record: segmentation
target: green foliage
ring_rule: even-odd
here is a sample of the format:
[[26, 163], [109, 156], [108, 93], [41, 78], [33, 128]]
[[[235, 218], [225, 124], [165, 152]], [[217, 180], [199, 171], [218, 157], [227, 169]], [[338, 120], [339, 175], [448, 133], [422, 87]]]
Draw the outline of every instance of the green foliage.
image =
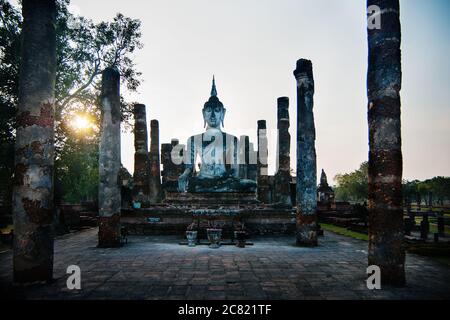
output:
[[11, 179], [13, 173], [14, 161], [14, 122], [18, 93], [18, 85], [20, 54], [20, 33], [21, 17], [13, 6], [4, 0], [0, 0], [0, 203], [8, 205], [11, 201], [12, 194]]
[[[450, 201], [450, 177], [437, 176], [437, 177], [423, 181], [416, 180], [412, 181], [403, 181], [403, 193], [405, 201], [411, 203], [411, 202], [420, 203], [425, 202], [426, 206], [427, 205], [438, 204], [443, 205], [445, 201]], [[433, 202], [430, 204], [430, 200]]]
[[[75, 16], [68, 11], [69, 0], [57, 0], [56, 34], [57, 38], [57, 68], [55, 90], [55, 132], [56, 145], [55, 162], [56, 175], [64, 200], [79, 201], [87, 198], [87, 191], [94, 195], [97, 187], [96, 168], [91, 160], [97, 158], [100, 111], [98, 101], [101, 85], [101, 72], [107, 67], [116, 67], [121, 75], [121, 84], [124, 90], [130, 92], [136, 91], [140, 84], [141, 73], [137, 71], [132, 58], [133, 53], [142, 46], [141, 42], [140, 21], [117, 14], [112, 21], [96, 23], [81, 16]], [[1, 187], [10, 185], [13, 170], [14, 118], [17, 105], [18, 95], [22, 18], [20, 10], [4, 0], [0, 0], [0, 173]], [[81, 114], [88, 117], [94, 126], [89, 132], [75, 132], [71, 126], [72, 117]], [[121, 96], [122, 118], [127, 127], [131, 127], [132, 104]], [[85, 135], [83, 140], [80, 135]]]
[[60, 158], [56, 160], [55, 182], [55, 197], [57, 201], [62, 200], [67, 203], [78, 203], [82, 201], [96, 201], [98, 193], [98, 179], [99, 175], [98, 162], [98, 148], [95, 143], [83, 141], [78, 139], [71, 139], [67, 141], [64, 149], [62, 150]]
[[21, 17], [13, 6], [4, 0], [0, 0], [0, 130], [0, 142], [14, 142], [14, 123], [15, 107], [17, 103], [18, 91], [19, 65], [20, 61], [20, 33], [19, 29], [21, 25]]
[[[121, 77], [121, 83], [129, 91], [136, 91], [140, 84], [141, 73], [136, 70], [132, 59], [132, 55], [136, 49], [142, 48], [140, 26], [140, 21], [126, 17], [119, 13], [114, 17], [112, 22], [101, 22], [96, 24], [86, 18], [72, 15], [67, 9], [69, 0], [60, 0], [58, 4], [57, 31], [57, 54], [58, 60], [57, 64], [56, 95], [56, 114], [62, 118], [66, 111], [84, 104], [96, 106], [98, 94], [101, 86], [101, 73], [107, 67], [114, 67], [119, 70]], [[127, 121], [131, 118], [131, 104], [122, 99], [122, 111], [123, 119]]]
[[[445, 201], [450, 201], [450, 177], [443, 177], [439, 176], [423, 181], [415, 180], [411, 181], [403, 180], [403, 196], [405, 204], [408, 203], [424, 203], [430, 205], [429, 201], [432, 200], [433, 204], [438, 204], [443, 205]], [[367, 201], [368, 181], [368, 162], [363, 162], [359, 169], [347, 174], [339, 174], [334, 177], [337, 184], [335, 188], [335, 198], [339, 201], [362, 202]]]
[[436, 201], [441, 204], [443, 204], [444, 200], [450, 200], [450, 177], [445, 177], [439, 176], [425, 181], [422, 183], [426, 184], [432, 193], [434, 197], [435, 201]]
[[352, 213], [363, 222], [365, 226], [367, 226], [368, 220], [368, 212], [367, 205], [366, 203], [360, 204], [357, 203], [357, 204], [352, 205]]
[[361, 233], [352, 231], [345, 228], [329, 224], [321, 223], [320, 225], [322, 229], [326, 231], [330, 231], [338, 234], [350, 237], [356, 239], [366, 241], [368, 241], [368, 235], [366, 234]]
[[337, 174], [334, 178], [338, 185], [335, 188], [335, 196], [336, 200], [342, 201], [361, 202], [367, 201], [368, 187], [368, 162], [363, 162], [360, 166], [360, 168], [350, 173], [346, 174]]

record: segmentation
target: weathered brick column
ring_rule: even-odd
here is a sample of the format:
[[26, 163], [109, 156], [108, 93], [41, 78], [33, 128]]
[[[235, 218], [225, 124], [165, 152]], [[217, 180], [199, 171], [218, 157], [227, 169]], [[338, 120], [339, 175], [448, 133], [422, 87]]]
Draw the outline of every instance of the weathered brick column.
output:
[[290, 139], [289, 128], [290, 124], [289, 119], [289, 97], [280, 97], [277, 101], [277, 126], [278, 132], [277, 155], [277, 171], [275, 175], [275, 183], [274, 202], [281, 206], [291, 207], [292, 205], [290, 187], [291, 178], [290, 169]]
[[254, 146], [254, 144], [250, 142], [249, 145], [249, 163], [247, 175], [247, 178], [251, 180], [257, 181], [257, 170], [258, 172], [257, 166], [258, 168], [257, 161], [257, 151], [255, 151]]
[[178, 178], [184, 171], [183, 157], [185, 145], [180, 145], [178, 139], [172, 139], [171, 143], [163, 144], [161, 146], [161, 161], [163, 166], [162, 175], [162, 187], [163, 191], [173, 192], [178, 192]]
[[369, 183], [368, 187], [369, 235], [368, 264], [380, 266], [381, 271], [381, 280], [383, 284], [405, 285], [405, 253], [403, 245], [402, 168], [401, 131], [401, 121], [400, 117], [401, 109], [400, 93], [401, 85], [401, 31], [398, 0], [368, 0], [367, 6], [377, 5], [381, 10], [381, 29], [368, 29], [368, 43], [369, 53], [367, 83], [368, 105], [369, 145]]
[[14, 228], [13, 261], [14, 281], [20, 283], [51, 280], [53, 273], [53, 251], [54, 239], [52, 223], [54, 214], [53, 193], [54, 147], [54, 92], [56, 68], [56, 37], [55, 28], [56, 6], [54, 0], [23, 0], [22, 5], [23, 19], [21, 65], [16, 130], [15, 157], [15, 175], [13, 191], [13, 214]]
[[101, 107], [102, 116], [99, 161], [99, 224], [98, 247], [115, 247], [120, 246], [120, 226], [121, 196], [119, 178], [121, 163], [120, 130], [121, 115], [120, 104], [120, 76], [117, 70], [110, 68], [106, 68], [102, 74]]
[[161, 173], [162, 183], [163, 187], [166, 185], [169, 180], [171, 176], [171, 165], [170, 167], [171, 159], [171, 155], [172, 145], [169, 143], [165, 143], [161, 144], [161, 162], [163, 169]]
[[257, 125], [258, 133], [257, 131], [258, 154], [257, 165], [258, 163], [257, 178], [257, 195], [259, 201], [266, 204], [270, 202], [270, 190], [268, 182], [268, 150], [267, 129], [265, 120], [258, 120]]
[[296, 236], [297, 244], [303, 246], [317, 246], [317, 218], [316, 214], [317, 202], [317, 177], [316, 162], [315, 139], [315, 128], [313, 110], [314, 83], [312, 65], [311, 61], [303, 59], [299, 59], [297, 63], [294, 73], [297, 83], [297, 186], [296, 194], [297, 202], [297, 227]]
[[150, 158], [150, 195], [149, 199], [151, 204], [159, 203], [161, 200], [161, 182], [160, 163], [159, 140], [159, 124], [157, 120], [151, 120], [151, 135]]
[[249, 136], [244, 135], [240, 137], [239, 146], [239, 177], [243, 179], [247, 179], [248, 177], [249, 161], [249, 146], [250, 148]]
[[146, 107], [142, 104], [136, 104], [134, 107], [134, 116], [135, 120], [134, 133], [134, 143], [135, 147], [134, 164], [134, 171], [133, 178], [134, 182], [133, 199], [135, 201], [144, 202], [144, 203], [148, 202], [150, 182], [149, 177], [150, 166], [149, 165], [148, 142], [146, 115]]

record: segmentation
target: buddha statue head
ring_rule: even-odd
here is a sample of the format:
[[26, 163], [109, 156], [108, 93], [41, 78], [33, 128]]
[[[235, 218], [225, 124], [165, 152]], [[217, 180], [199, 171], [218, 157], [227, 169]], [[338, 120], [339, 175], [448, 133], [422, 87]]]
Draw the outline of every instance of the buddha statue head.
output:
[[213, 81], [212, 85], [211, 96], [207, 102], [205, 103], [202, 111], [204, 120], [204, 126], [208, 128], [214, 128], [220, 130], [224, 125], [224, 119], [226, 111], [223, 104], [217, 96], [217, 92], [215, 84], [215, 80], [213, 76]]

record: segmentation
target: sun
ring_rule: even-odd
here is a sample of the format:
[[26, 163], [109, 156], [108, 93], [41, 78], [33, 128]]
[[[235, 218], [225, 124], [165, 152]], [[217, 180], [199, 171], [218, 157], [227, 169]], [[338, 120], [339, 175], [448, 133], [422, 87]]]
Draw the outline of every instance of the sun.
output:
[[91, 123], [89, 119], [87, 117], [79, 115], [78, 115], [74, 117], [72, 121], [72, 126], [77, 130], [85, 130], [91, 127]]

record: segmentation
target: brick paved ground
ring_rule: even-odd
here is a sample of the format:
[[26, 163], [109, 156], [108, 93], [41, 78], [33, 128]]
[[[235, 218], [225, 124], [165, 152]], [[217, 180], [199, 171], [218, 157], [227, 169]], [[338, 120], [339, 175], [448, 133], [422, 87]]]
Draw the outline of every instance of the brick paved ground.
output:
[[[242, 249], [231, 246], [223, 246], [219, 249], [209, 249], [206, 245], [193, 248], [178, 245], [179, 238], [170, 236], [130, 237], [128, 245], [115, 249], [96, 249], [97, 229], [92, 229], [58, 238], [55, 245], [55, 283], [24, 288], [11, 286], [12, 272], [12, 255], [10, 251], [0, 254], [0, 285], [2, 293], [12, 297], [35, 299], [239, 299], [411, 299], [450, 298], [450, 270], [447, 266], [417, 255], [407, 255], [407, 273], [408, 287], [399, 289], [392, 288], [370, 291], [365, 286], [365, 272], [367, 257], [367, 243], [327, 232], [320, 240], [321, 245], [317, 248], [301, 248], [293, 246], [294, 236], [252, 238], [254, 245]], [[79, 265], [82, 272], [82, 291], [69, 291], [66, 287], [66, 267], [73, 264]]]

